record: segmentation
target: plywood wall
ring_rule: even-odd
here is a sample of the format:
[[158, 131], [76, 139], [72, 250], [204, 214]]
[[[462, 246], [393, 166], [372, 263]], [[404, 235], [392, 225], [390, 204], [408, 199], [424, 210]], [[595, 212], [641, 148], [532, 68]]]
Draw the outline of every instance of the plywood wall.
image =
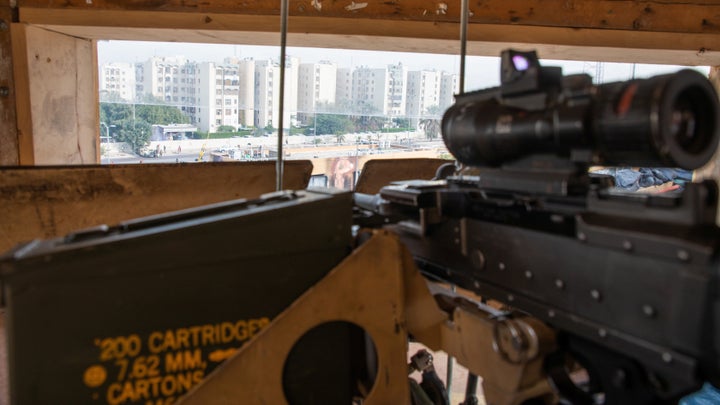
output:
[[81, 39], [25, 24], [12, 24], [14, 76], [16, 94], [19, 161], [20, 165], [91, 164], [99, 163], [97, 72], [96, 44], [94, 40]]

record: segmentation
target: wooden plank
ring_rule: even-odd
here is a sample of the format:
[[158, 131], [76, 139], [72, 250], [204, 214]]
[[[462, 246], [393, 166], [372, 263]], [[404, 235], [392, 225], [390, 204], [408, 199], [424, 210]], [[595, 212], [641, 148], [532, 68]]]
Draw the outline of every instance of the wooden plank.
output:
[[32, 110], [30, 98], [30, 82], [28, 62], [28, 52], [26, 31], [27, 25], [13, 23], [11, 26], [11, 33], [13, 57], [13, 66], [15, 93], [17, 129], [18, 165], [33, 165], [35, 162], [33, 142]]
[[431, 180], [435, 175], [438, 168], [445, 163], [452, 163], [452, 161], [439, 159], [392, 159], [390, 160], [369, 160], [365, 164], [356, 185], [356, 192], [368, 194], [375, 194], [379, 192], [381, 188], [389, 184], [394, 181], [407, 180]]
[[[589, 28], [696, 33], [720, 33], [720, 3], [708, 1], [662, 1], [598, 0], [588, 1], [548, 0], [484, 0], [470, 4], [470, 23]], [[365, 2], [339, 1], [317, 1], [310, 4], [304, 0], [290, 0], [290, 16], [311, 16], [445, 22], [458, 22], [460, 16], [459, 3], [438, 0], [370, 1]], [[159, 12], [219, 13], [257, 15], [279, 15], [279, 2], [270, 0], [248, 0], [241, 2], [230, 0], [201, 1], [175, 0], [155, 1], [133, 0], [18, 0], [19, 7], [74, 10], [129, 10]]]
[[[473, 55], [496, 56], [506, 47], [531, 48], [537, 49], [543, 58], [556, 59], [683, 64], [688, 65], [720, 65], [720, 35], [706, 33], [634, 32], [606, 29], [583, 29], [493, 24], [472, 24], [468, 30], [468, 54]], [[148, 12], [101, 10], [70, 10], [28, 8], [20, 10], [20, 19], [47, 29], [82, 38], [265, 45], [277, 45], [279, 41], [277, 16], [257, 16], [222, 14], [202, 14], [170, 12]], [[292, 17], [289, 22], [288, 45], [298, 46], [455, 54], [459, 52], [458, 25], [454, 23], [407, 21], [403, 22], [357, 18], [349, 25], [346, 18], [310, 17]]]
[[[296, 343], [312, 329], [325, 323], [341, 321], [350, 322], [362, 328], [375, 346], [377, 377], [362, 404], [410, 404], [410, 392], [407, 387], [407, 344], [406, 313], [416, 309], [405, 304], [405, 279], [414, 276], [416, 280], [420, 277], [405, 249], [395, 237], [387, 233], [377, 233], [279, 315], [267, 326], [191, 391], [176, 403], [180, 405], [218, 405], [248, 403], [282, 405], [289, 404], [285, 394], [285, 372], [286, 362]], [[414, 295], [422, 295], [428, 305], [415, 305], [426, 311], [424, 319], [441, 319], [442, 314], [434, 303], [426, 285]], [[308, 370], [320, 365], [309, 363]], [[371, 290], [373, 297], [368, 300], [367, 295]]]
[[[160, 164], [58, 167], [10, 168], [0, 169], [0, 253], [21, 242], [39, 238], [61, 236], [71, 231], [134, 218], [239, 198], [254, 198], [275, 189], [275, 162], [244, 162], [240, 163]], [[310, 161], [285, 161], [284, 182], [287, 189], [303, 189], [307, 187], [312, 169]]]
[[[93, 101], [92, 105], [93, 109], [91, 115], [87, 116], [88, 120], [87, 124], [95, 128], [99, 128], [100, 112], [99, 77], [97, 40], [91, 39], [90, 44], [91, 49], [90, 52], [91, 62], [88, 66], [84, 66], [84, 68], [88, 69], [92, 79]], [[94, 137], [95, 144], [94, 145], [96, 153], [95, 156], [95, 164], [101, 164], [101, 153], [100, 137], [99, 134]], [[82, 63], [80, 60], [78, 63]]]
[[[19, 162], [19, 156], [17, 132], [16, 121], [15, 88], [13, 77], [13, 59], [10, 27], [12, 20], [12, 11], [8, 4], [0, 4], [0, 121], [7, 124], [0, 126], [0, 165], [17, 165]], [[1, 3], [7, 3], [3, 0]]]
[[13, 24], [13, 49], [16, 53], [15, 83], [24, 87], [21, 95], [18, 90], [18, 126], [20, 133], [20, 165], [77, 164], [91, 164], [99, 162], [97, 89], [96, 48], [92, 40], [78, 38], [24, 24]]

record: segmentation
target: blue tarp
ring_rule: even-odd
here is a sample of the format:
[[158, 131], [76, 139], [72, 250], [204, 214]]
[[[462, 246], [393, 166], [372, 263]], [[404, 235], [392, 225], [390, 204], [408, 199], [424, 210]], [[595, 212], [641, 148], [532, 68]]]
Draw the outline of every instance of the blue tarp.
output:
[[702, 389], [695, 393], [685, 397], [679, 401], [679, 405], [716, 405], [720, 404], [720, 389], [716, 388], [709, 383], [705, 383]]
[[627, 191], [636, 191], [641, 188], [660, 185], [670, 182], [677, 184], [682, 188], [686, 182], [692, 182], [692, 171], [672, 168], [641, 168], [615, 167], [613, 168], [605, 168], [592, 172], [599, 174], [606, 174], [614, 177], [617, 188]]

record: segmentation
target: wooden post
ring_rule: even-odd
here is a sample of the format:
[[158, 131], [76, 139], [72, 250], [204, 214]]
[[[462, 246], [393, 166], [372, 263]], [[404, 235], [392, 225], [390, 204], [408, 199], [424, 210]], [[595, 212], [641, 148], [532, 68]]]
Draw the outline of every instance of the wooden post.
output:
[[10, 27], [12, 22], [12, 16], [13, 12], [7, 0], [0, 0], [0, 122], [3, 122], [0, 126], [0, 166], [18, 165], [18, 149], [15, 102], [15, 93], [13, 79], [13, 64]]
[[88, 164], [99, 164], [99, 131], [97, 54], [95, 41], [77, 38], [24, 24], [16, 23], [11, 25], [16, 95], [19, 161], [19, 165]]

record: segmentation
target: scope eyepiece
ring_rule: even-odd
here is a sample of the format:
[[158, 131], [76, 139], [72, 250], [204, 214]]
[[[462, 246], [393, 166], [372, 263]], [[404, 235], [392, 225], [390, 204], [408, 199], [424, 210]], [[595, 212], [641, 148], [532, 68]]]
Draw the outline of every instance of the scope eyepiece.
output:
[[710, 82], [698, 72], [690, 70], [683, 70], [669, 77], [662, 98], [658, 104], [658, 116], [657, 129], [661, 152], [666, 153], [670, 161], [677, 162], [677, 166], [693, 169], [698, 168], [711, 159], [718, 145], [718, 104], [716, 92]]

